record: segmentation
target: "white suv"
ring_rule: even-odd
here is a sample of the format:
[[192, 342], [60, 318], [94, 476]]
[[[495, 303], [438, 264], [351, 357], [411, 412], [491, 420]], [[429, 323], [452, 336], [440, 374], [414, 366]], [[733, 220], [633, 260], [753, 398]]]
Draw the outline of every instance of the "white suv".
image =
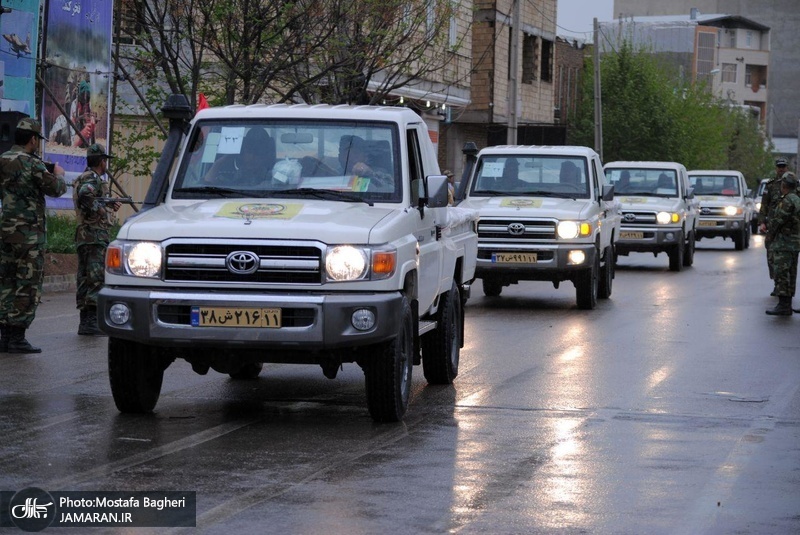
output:
[[617, 255], [627, 255], [632, 252], [668, 253], [670, 271], [678, 271], [693, 264], [695, 245], [695, 231], [698, 208], [688, 181], [687, 172], [682, 164], [674, 162], [619, 161], [606, 164], [604, 168], [607, 180], [615, 187], [615, 199], [619, 202], [622, 215], [621, 232], [616, 244]]
[[732, 170], [693, 170], [688, 173], [690, 182], [699, 201], [700, 209], [697, 231], [697, 239], [720, 237], [732, 239], [736, 250], [748, 249], [751, 233], [751, 220], [754, 216], [754, 203], [750, 202], [751, 191], [747, 187], [745, 179], [741, 172]]
[[503, 287], [523, 281], [551, 281], [557, 288], [562, 281], [571, 281], [575, 286], [578, 309], [594, 309], [598, 298], [608, 298], [611, 293], [614, 270], [614, 245], [619, 233], [620, 218], [613, 197], [613, 188], [607, 184], [598, 153], [589, 148], [574, 146], [495, 146], [482, 149], [466, 186], [466, 198], [462, 206], [478, 210], [480, 217], [478, 227], [478, 255], [476, 276], [482, 279], [484, 293], [488, 296], [499, 296]]

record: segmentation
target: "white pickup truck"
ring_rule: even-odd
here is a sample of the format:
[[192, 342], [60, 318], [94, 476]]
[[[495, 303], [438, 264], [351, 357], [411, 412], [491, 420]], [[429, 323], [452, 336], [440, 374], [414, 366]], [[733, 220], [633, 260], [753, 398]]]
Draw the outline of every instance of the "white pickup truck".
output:
[[726, 239], [731, 238], [737, 251], [749, 248], [752, 229], [751, 220], [757, 215], [752, 197], [752, 191], [748, 188], [743, 174], [735, 170], [690, 170], [688, 174], [690, 183], [699, 202], [699, 216], [696, 239], [722, 237]]
[[499, 296], [504, 286], [524, 281], [551, 281], [557, 289], [561, 281], [570, 281], [575, 285], [577, 305], [579, 309], [595, 309], [598, 298], [607, 299], [611, 294], [614, 275], [615, 242], [620, 233], [620, 219], [612, 185], [607, 184], [599, 154], [589, 148], [574, 146], [495, 146], [482, 149], [468, 181], [459, 188], [458, 197], [466, 197], [460, 205], [480, 212], [477, 275], [482, 281], [484, 294], [492, 297]]
[[318, 364], [327, 378], [335, 378], [343, 363], [358, 363], [365, 375], [367, 408], [375, 421], [400, 421], [408, 406], [413, 364], [421, 364], [428, 383], [450, 384], [457, 375], [464, 334], [463, 310], [475, 272], [477, 212], [447, 205], [447, 179], [441, 175], [425, 123], [416, 113], [406, 108], [290, 105], [239, 105], [201, 110], [193, 119], [185, 98], [173, 95], [162, 110], [170, 120], [170, 135], [141, 212], [127, 220], [106, 254], [106, 284], [98, 299], [99, 326], [109, 335], [108, 351], [110, 382], [115, 403], [121, 412], [150, 412], [157, 403], [165, 369], [177, 358], [188, 360], [195, 372], [205, 374], [210, 368], [236, 379], [256, 379], [265, 363]]

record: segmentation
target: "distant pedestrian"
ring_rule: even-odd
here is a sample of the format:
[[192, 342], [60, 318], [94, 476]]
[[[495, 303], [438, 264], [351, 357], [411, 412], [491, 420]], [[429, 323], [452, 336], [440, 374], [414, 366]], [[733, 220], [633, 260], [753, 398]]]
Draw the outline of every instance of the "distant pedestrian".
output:
[[448, 197], [448, 204], [453, 205], [455, 201], [455, 180], [453, 172], [447, 169], [441, 173], [447, 177]]
[[110, 241], [110, 230], [113, 223], [113, 213], [120, 209], [120, 203], [108, 203], [101, 200], [109, 194], [108, 184], [104, 177], [108, 168], [108, 160], [112, 158], [101, 144], [91, 144], [87, 150], [87, 168], [73, 183], [73, 196], [78, 225], [75, 238], [78, 256], [76, 304], [80, 312], [79, 335], [106, 336], [98, 327], [97, 314], [97, 296], [104, 283], [104, 273], [105, 253]]
[[[781, 179], [783, 175], [787, 170], [788, 161], [784, 158], [779, 158], [775, 160], [776, 172], [776, 176], [767, 182], [763, 192], [761, 205], [758, 216], [759, 231], [766, 236], [764, 241], [766, 252], [768, 266], [768, 270], [770, 279], [774, 280], [774, 264], [773, 255], [771, 251], [771, 239], [767, 234], [768, 221], [778, 202], [781, 196]], [[771, 296], [777, 295], [774, 287]]]
[[18, 122], [14, 136], [14, 146], [0, 156], [0, 193], [2, 197], [2, 214], [0, 218], [0, 235], [2, 242], [0, 253], [0, 351], [11, 353], [40, 353], [41, 349], [32, 345], [26, 340], [25, 333], [34, 319], [37, 306], [40, 302], [44, 270], [44, 256], [46, 241], [46, 206], [45, 195], [56, 197], [64, 194], [67, 188], [64, 178], [65, 171], [59, 164], [53, 164], [50, 170], [37, 154], [43, 137], [40, 123], [33, 118], [25, 117]]
[[800, 198], [796, 193], [798, 181], [793, 172], [787, 172], [782, 175], [781, 184], [781, 196], [768, 222], [768, 236], [771, 240], [771, 249], [773, 253], [773, 265], [776, 294], [779, 300], [777, 307], [765, 311], [770, 315], [793, 315], [792, 298], [795, 292], [798, 266], [798, 254], [800, 250]]

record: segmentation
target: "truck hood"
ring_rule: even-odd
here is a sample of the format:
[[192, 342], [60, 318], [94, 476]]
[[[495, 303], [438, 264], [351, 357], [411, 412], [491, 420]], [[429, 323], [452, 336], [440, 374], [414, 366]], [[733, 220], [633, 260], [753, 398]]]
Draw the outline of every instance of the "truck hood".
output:
[[326, 243], [369, 243], [370, 232], [394, 210], [357, 202], [337, 202], [300, 199], [282, 200], [271, 199], [248, 200], [215, 199], [200, 201], [182, 201], [158, 206], [129, 218], [118, 234], [118, 239], [161, 241], [170, 238], [203, 238], [256, 239], [311, 239], [320, 240], [324, 232]]
[[615, 200], [619, 202], [621, 209], [625, 210], [634, 211], [640, 210], [658, 212], [662, 211], [671, 212], [678, 212], [682, 210], [682, 202], [676, 198], [671, 198], [633, 195], [615, 195]]
[[743, 200], [741, 197], [737, 197], [717, 195], [701, 195], [696, 197], [696, 198], [702, 206], [707, 206], [722, 207], [726, 206], [739, 205], [743, 204]]
[[481, 217], [537, 217], [554, 218], [560, 220], [573, 220], [587, 218], [588, 208], [594, 201], [587, 199], [571, 199], [546, 197], [514, 196], [499, 196], [495, 197], [471, 197], [459, 206], [478, 210]]

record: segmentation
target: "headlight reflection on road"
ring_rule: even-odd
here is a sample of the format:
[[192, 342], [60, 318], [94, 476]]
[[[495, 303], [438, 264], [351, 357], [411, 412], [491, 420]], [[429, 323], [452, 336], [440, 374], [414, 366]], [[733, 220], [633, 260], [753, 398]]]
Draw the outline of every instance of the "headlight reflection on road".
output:
[[[550, 457], [547, 463], [547, 477], [543, 490], [545, 509], [559, 510], [557, 517], [546, 515], [538, 518], [544, 528], [562, 528], [566, 526], [576, 526], [585, 524], [584, 511], [589, 509], [576, 505], [587, 499], [587, 489], [585, 489], [586, 475], [591, 472], [586, 463], [587, 453], [580, 438], [580, 427], [585, 419], [564, 417], [552, 420], [552, 441], [553, 445], [550, 449]], [[574, 504], [575, 506], [566, 508], [563, 504]]]

